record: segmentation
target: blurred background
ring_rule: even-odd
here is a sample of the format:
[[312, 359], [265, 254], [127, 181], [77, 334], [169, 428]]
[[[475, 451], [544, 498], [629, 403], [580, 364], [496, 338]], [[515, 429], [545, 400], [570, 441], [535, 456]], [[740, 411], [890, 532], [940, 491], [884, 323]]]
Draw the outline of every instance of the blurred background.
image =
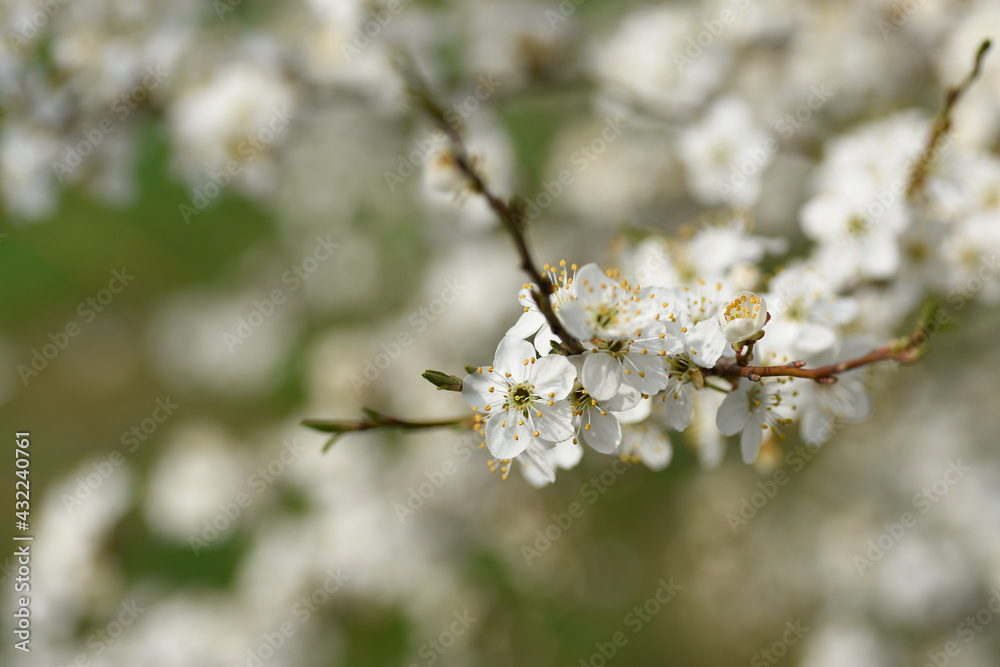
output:
[[[946, 88], [966, 75], [981, 39], [1000, 33], [1000, 7], [988, 0], [944, 2], [724, 0], [718, 2], [359, 0], [2, 0], [0, 14], [0, 396], [4, 525], [14, 535], [14, 432], [31, 432], [31, 655], [14, 650], [10, 625], [15, 607], [13, 547], [3, 549], [4, 665], [196, 666], [445, 665], [994, 665], [1000, 663], [1000, 417], [992, 369], [1000, 366], [997, 306], [968, 307], [919, 366], [876, 371], [874, 412], [867, 424], [844, 427], [820, 450], [805, 450], [793, 435], [746, 467], [730, 442], [721, 461], [700, 460], [688, 434], [673, 434], [674, 460], [662, 473], [587, 452], [582, 464], [539, 491], [517, 473], [502, 481], [472, 434], [451, 431], [350, 435], [322, 454], [325, 438], [298, 425], [303, 418], [354, 418], [365, 405], [413, 420], [457, 416], [469, 410], [458, 395], [435, 391], [419, 373], [485, 363], [520, 311], [516, 293], [524, 281], [509, 241], [480, 200], [450, 192], [440, 138], [411, 105], [392, 62], [407, 52], [463, 130], [493, 188], [526, 196], [540, 211], [530, 231], [540, 261], [609, 262], [638, 228], [688, 236], [704, 215], [734, 205], [752, 213], [757, 234], [786, 238], [794, 252], [808, 246], [796, 219], [826, 142], [855, 126], [911, 108], [930, 118]], [[955, 141], [996, 156], [1000, 143], [1000, 63], [994, 56], [955, 113]], [[731, 202], [713, 184], [730, 175], [730, 158], [706, 157], [708, 128], [733, 140], [776, 138], [779, 149]]]

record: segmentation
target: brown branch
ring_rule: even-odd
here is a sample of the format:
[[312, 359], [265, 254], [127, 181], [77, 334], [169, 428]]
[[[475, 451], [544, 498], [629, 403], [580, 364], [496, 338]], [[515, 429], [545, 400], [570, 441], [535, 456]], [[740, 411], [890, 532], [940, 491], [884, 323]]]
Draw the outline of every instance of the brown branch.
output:
[[811, 379], [821, 383], [830, 384], [836, 382], [836, 375], [847, 371], [883, 361], [894, 361], [900, 363], [912, 363], [918, 360], [922, 354], [922, 348], [929, 337], [923, 329], [919, 329], [908, 337], [901, 338], [874, 350], [858, 358], [814, 368], [805, 368], [806, 361], [795, 361], [788, 364], [769, 366], [756, 366], [740, 365], [737, 361], [728, 359], [705, 371], [706, 374], [724, 377], [744, 377], [754, 381], [759, 381], [764, 377], [794, 377]]
[[477, 415], [429, 421], [413, 421], [400, 419], [366, 408], [362, 410], [366, 416], [362, 419], [352, 420], [329, 420], [307, 419], [301, 422], [303, 426], [323, 433], [327, 433], [333, 436], [323, 449], [325, 451], [341, 436], [347, 433], [356, 433], [381, 428], [394, 428], [413, 431], [450, 427], [471, 429], [477, 424], [479, 420]]
[[945, 94], [945, 103], [934, 124], [931, 135], [925, 148], [921, 155], [915, 163], [907, 190], [907, 196], [912, 198], [923, 189], [931, 163], [935, 160], [939, 142], [950, 129], [952, 121], [951, 116], [954, 107], [969, 87], [978, 76], [985, 56], [991, 45], [991, 41], [987, 39], [980, 46], [975, 57], [973, 69], [959, 85], [948, 89]]
[[540, 311], [555, 334], [561, 340], [566, 352], [570, 354], [582, 353], [584, 349], [580, 342], [566, 330], [553, 309], [550, 297], [556, 289], [553, 283], [538, 266], [532, 257], [524, 230], [527, 222], [527, 217], [516, 202], [507, 203], [491, 190], [473, 163], [463, 138], [457, 127], [448, 121], [445, 111], [435, 100], [425, 80], [417, 74], [416, 67], [408, 57], [401, 55], [397, 59], [397, 67], [405, 80], [410, 93], [421, 108], [450, 139], [452, 157], [457, 167], [468, 180], [472, 191], [482, 196], [499, 219], [513, 240], [520, 259], [520, 268], [528, 274], [538, 289], [532, 291], [532, 295]]

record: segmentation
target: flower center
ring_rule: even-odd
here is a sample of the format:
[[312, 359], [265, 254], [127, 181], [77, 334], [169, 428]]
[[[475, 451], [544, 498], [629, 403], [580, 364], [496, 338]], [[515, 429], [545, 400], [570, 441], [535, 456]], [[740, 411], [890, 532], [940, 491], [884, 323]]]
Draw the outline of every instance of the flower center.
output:
[[616, 306], [605, 304], [601, 304], [597, 310], [593, 314], [594, 321], [598, 328], [606, 328], [616, 323], [619, 310]]
[[869, 225], [867, 221], [860, 215], [854, 215], [848, 220], [846, 229], [849, 236], [856, 237], [864, 235], [868, 231]]
[[724, 310], [724, 319], [728, 322], [738, 319], [755, 319], [760, 310], [761, 300], [759, 296], [755, 295], [742, 295], [729, 303]]
[[627, 355], [630, 349], [629, 341], [619, 340], [613, 340], [611, 341], [602, 341], [599, 343], [599, 347], [607, 352], [616, 359], [619, 360]]
[[809, 312], [804, 300], [801, 296], [797, 296], [787, 304], [787, 309], [784, 315], [789, 319], [795, 321], [804, 321]]
[[508, 406], [514, 410], [519, 411], [530, 406], [534, 397], [530, 389], [527, 384], [518, 384], [511, 387], [508, 393]]

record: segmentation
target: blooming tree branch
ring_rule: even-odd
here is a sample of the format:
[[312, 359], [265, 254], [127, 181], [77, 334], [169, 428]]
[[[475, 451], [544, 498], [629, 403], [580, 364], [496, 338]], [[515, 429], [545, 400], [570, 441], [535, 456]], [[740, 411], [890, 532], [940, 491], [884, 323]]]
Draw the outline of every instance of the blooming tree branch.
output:
[[[861, 291], [887, 289], [899, 264], [900, 229], [943, 189], [927, 188], [927, 195], [893, 208], [904, 165], [920, 149], [909, 183], [909, 194], [923, 191], [941, 139], [949, 129], [954, 106], [978, 75], [989, 41], [979, 47], [972, 72], [946, 95], [944, 108], [934, 121], [926, 146], [909, 140], [924, 126], [910, 125], [883, 150], [870, 148], [874, 136], [862, 135], [850, 148], [859, 152], [831, 160], [840, 169], [860, 163], [844, 191], [821, 192], [803, 208], [803, 228], [817, 244], [805, 262], [780, 269], [767, 282], [767, 291], [751, 291], [760, 281], [760, 263], [766, 252], [784, 252], [785, 244], [751, 235], [748, 222], [738, 215], [677, 239], [643, 238], [619, 268], [603, 270], [595, 264], [538, 267], [529, 248], [525, 207], [517, 197], [507, 202], [490, 188], [458, 131], [408, 59], [399, 58], [399, 68], [417, 104], [450, 139], [445, 159], [460, 190], [482, 196], [514, 241], [522, 268], [533, 281], [520, 292], [524, 311], [496, 347], [492, 363], [465, 367], [465, 377], [429, 370], [422, 375], [439, 390], [459, 392], [475, 414], [469, 417], [430, 421], [409, 421], [366, 409], [362, 420], [306, 421], [304, 425], [334, 436], [381, 428], [420, 430], [446, 427], [477, 430], [505, 476], [515, 458], [531, 483], [539, 485], [554, 481], [556, 469], [575, 466], [585, 445], [603, 454], [615, 454], [659, 470], [671, 460], [669, 432], [704, 431], [712, 420], [719, 436], [739, 436], [743, 461], [753, 462], [765, 438], [783, 439], [786, 427], [797, 422], [804, 441], [822, 443], [835, 421], [853, 424], [867, 418], [872, 405], [865, 367], [884, 362], [911, 364], [926, 355], [931, 332], [922, 323], [941, 320], [935, 289], [928, 288], [918, 330], [874, 349], [858, 332]], [[896, 185], [886, 188], [864, 183], [884, 172]], [[696, 266], [678, 266], [693, 259], [712, 280], [699, 278]], [[880, 171], [884, 151], [896, 151]]]
[[915, 363], [926, 351], [927, 334], [923, 329], [919, 329], [908, 337], [899, 338], [864, 355], [850, 360], [813, 368], [806, 368], [806, 361], [794, 361], [787, 364], [762, 366], [740, 364], [738, 358], [736, 364], [728, 360], [720, 363], [705, 374], [725, 377], [744, 377], [752, 381], [760, 381], [765, 377], [783, 377], [804, 378], [827, 384], [836, 382], [836, 375], [879, 362], [890, 361], [907, 364]]

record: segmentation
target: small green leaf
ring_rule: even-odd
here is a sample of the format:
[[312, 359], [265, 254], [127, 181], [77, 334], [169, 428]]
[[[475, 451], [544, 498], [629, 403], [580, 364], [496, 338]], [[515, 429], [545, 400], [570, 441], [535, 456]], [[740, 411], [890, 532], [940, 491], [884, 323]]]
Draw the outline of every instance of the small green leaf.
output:
[[321, 451], [325, 453], [334, 445], [336, 441], [340, 439], [344, 434], [343, 432], [338, 433], [332, 437], [326, 442]]
[[340, 422], [325, 420], [306, 419], [301, 422], [302, 425], [308, 428], [325, 433], [330, 433], [341, 434], [349, 430]]
[[429, 370], [421, 375], [439, 389], [437, 390], [452, 391], [462, 391], [463, 381], [459, 378], [455, 376], [446, 374], [438, 371]]

